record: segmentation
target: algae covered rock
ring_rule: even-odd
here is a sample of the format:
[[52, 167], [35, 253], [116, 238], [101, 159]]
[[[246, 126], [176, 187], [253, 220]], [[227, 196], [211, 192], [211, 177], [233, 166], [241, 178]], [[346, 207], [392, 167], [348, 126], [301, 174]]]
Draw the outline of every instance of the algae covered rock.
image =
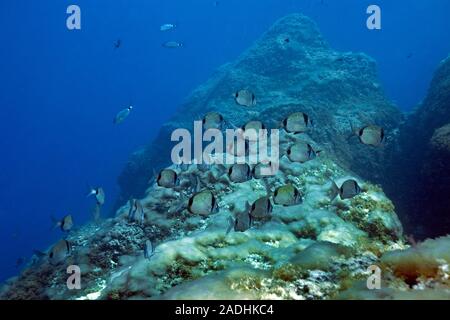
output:
[[[285, 117], [294, 112], [305, 112], [313, 119], [315, 127], [310, 136], [331, 156], [346, 168], [365, 178], [378, 183], [384, 181], [384, 164], [391, 154], [391, 145], [402, 114], [385, 97], [377, 78], [375, 61], [365, 54], [349, 52], [337, 52], [330, 47], [320, 33], [318, 28], [312, 20], [300, 14], [292, 14], [277, 21], [269, 30], [235, 61], [220, 67], [214, 75], [191, 94], [170, 121], [166, 123], [153, 143], [133, 154], [119, 178], [121, 197], [118, 204], [122, 205], [129, 197], [142, 197], [153, 171], [170, 164], [170, 151], [173, 145], [169, 138], [174, 129], [183, 128], [192, 129], [193, 123], [209, 111], [216, 111], [223, 115], [224, 119], [239, 127], [252, 120], [262, 121], [268, 128], [278, 128]], [[357, 138], [348, 139], [354, 129], [369, 124], [378, 124], [385, 128], [388, 137], [385, 148], [366, 148], [360, 145]], [[257, 104], [250, 108], [241, 106], [235, 103], [233, 94], [240, 89], [250, 89], [256, 96]]]
[[[72, 248], [70, 257], [58, 265], [52, 267], [44, 253], [19, 276], [9, 281], [0, 292], [0, 298], [11, 299], [258, 299], [322, 299], [362, 297], [386, 298], [405, 287], [417, 284], [435, 292], [448, 291], [448, 254], [442, 248], [447, 245], [448, 239], [429, 241], [409, 250], [393, 204], [380, 187], [369, 181], [367, 177], [377, 180], [384, 157], [390, 155], [390, 145], [376, 150], [347, 139], [354, 126], [378, 122], [393, 131], [399, 119], [399, 113], [385, 99], [377, 82], [373, 60], [362, 54], [334, 52], [326, 43], [311, 20], [301, 15], [291, 15], [280, 20], [234, 63], [223, 67], [205, 84], [196, 89], [180, 111], [162, 129], [157, 142], [134, 154], [121, 177], [123, 190], [116, 216], [97, 224], [89, 224], [71, 232], [66, 238]], [[174, 128], [190, 128], [197, 115], [216, 110], [233, 126], [239, 127], [249, 120], [260, 120], [270, 128], [281, 128], [280, 122], [292, 112], [304, 111], [314, 119], [315, 126], [307, 132], [294, 133], [279, 130], [280, 168], [270, 176], [256, 178], [253, 174], [237, 181], [230, 178], [232, 164], [188, 165], [184, 167], [166, 164], [170, 153], [170, 134]], [[366, 292], [359, 286], [370, 277], [372, 266], [380, 266], [390, 277], [385, 278], [388, 288], [375, 294]], [[149, 178], [152, 167], [165, 166], [176, 172], [179, 183], [170, 188], [162, 187]], [[290, 145], [305, 143], [320, 151], [303, 163], [292, 162], [286, 153]], [[257, 105], [246, 107], [234, 103], [232, 93], [245, 87], [257, 95]], [[67, 288], [67, 269], [68, 265], [80, 265], [82, 288], [74, 291]], [[418, 256], [424, 256], [436, 272], [431, 274], [427, 268], [417, 268], [417, 274], [412, 275], [404, 265], [414, 265]], [[350, 180], [359, 187], [351, 197], [336, 197], [336, 188]], [[266, 199], [267, 209], [256, 219], [251, 219], [252, 204], [262, 198]], [[202, 208], [201, 215], [191, 207], [197, 195], [208, 192], [208, 201], [195, 204]], [[132, 215], [133, 204], [139, 203], [143, 213], [136, 220]], [[275, 201], [282, 189], [289, 201]], [[434, 282], [423, 284], [420, 276], [433, 277]], [[235, 228], [241, 217], [246, 217], [242, 228]], [[444, 259], [436, 265], [435, 259]]]
[[431, 147], [437, 151], [445, 154], [449, 154], [450, 152], [450, 124], [448, 124], [444, 126], [435, 130], [432, 137], [430, 141]]
[[422, 243], [416, 244], [408, 249], [388, 251], [382, 255], [379, 266], [382, 268], [382, 281], [380, 290], [368, 290], [367, 285], [365, 281], [356, 281], [351, 284], [349, 288], [339, 293], [335, 298], [342, 299], [368, 299], [373, 300], [377, 299], [398, 300], [450, 300], [450, 270], [449, 266], [450, 260], [450, 236], [433, 239], [428, 239]]
[[[71, 233], [67, 238], [73, 245], [72, 255], [56, 268], [50, 265], [45, 257], [9, 284], [1, 296], [11, 299], [26, 297], [60, 299], [216, 299], [330, 299], [341, 291], [349, 280], [367, 277], [367, 268], [376, 262], [383, 252], [403, 246], [403, 238], [394, 209], [380, 188], [369, 183], [341, 167], [324, 153], [318, 157], [301, 165], [282, 158], [283, 165], [276, 174], [260, 179], [253, 178], [244, 182], [231, 182], [224, 169], [222, 175], [212, 178], [209, 170], [200, 170], [195, 164], [179, 174], [181, 181], [195, 175], [201, 187], [213, 193], [219, 208], [208, 215], [195, 215], [187, 209], [188, 201], [196, 191], [186, 187], [174, 190], [160, 187], [154, 182], [149, 185], [145, 197], [139, 200], [144, 211], [144, 220], [129, 219], [129, 203], [119, 209], [116, 216], [97, 226], [89, 225]], [[256, 220], [243, 232], [229, 230], [229, 220], [247, 208], [246, 203], [251, 203], [262, 197], [268, 197], [274, 209], [266, 219]], [[330, 180], [340, 182], [350, 177], [357, 179], [363, 192], [351, 199], [333, 199], [330, 195]], [[303, 201], [289, 206], [277, 205], [273, 200], [276, 190], [290, 184], [300, 192]], [[65, 268], [70, 264], [83, 265], [83, 286], [81, 291], [67, 291]], [[280, 147], [283, 151], [289, 143], [305, 139], [313, 141], [308, 135], [292, 136], [283, 132], [280, 136]], [[144, 258], [144, 244], [148, 239], [152, 239], [155, 249], [151, 257]], [[38, 284], [49, 282], [51, 286], [42, 292], [30, 291], [35, 285], [36, 276], [40, 277]], [[218, 179], [214, 184], [211, 179]]]

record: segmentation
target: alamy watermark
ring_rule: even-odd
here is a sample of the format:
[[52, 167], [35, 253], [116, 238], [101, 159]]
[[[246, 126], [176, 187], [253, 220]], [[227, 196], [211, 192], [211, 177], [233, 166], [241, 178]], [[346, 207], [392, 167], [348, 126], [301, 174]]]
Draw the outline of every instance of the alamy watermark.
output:
[[370, 275], [367, 279], [366, 285], [369, 290], [377, 290], [381, 289], [381, 268], [375, 265], [370, 265], [367, 270]]
[[[68, 6], [66, 12], [70, 16], [68, 16], [66, 21], [66, 25], [69, 30], [81, 30], [81, 8], [77, 5], [73, 4]], [[367, 7], [366, 13], [370, 15], [367, 19], [366, 25], [369, 30], [381, 30], [381, 8], [377, 5], [371, 5]]]
[[67, 274], [70, 274], [66, 282], [68, 290], [80, 290], [81, 288], [81, 270], [79, 266], [77, 265], [69, 265], [66, 270]]
[[[246, 163], [250, 165], [255, 165], [261, 163], [269, 165], [261, 168], [261, 175], [267, 176], [276, 174], [279, 169], [279, 129], [270, 129], [270, 145], [269, 142], [269, 130], [265, 129], [248, 129], [244, 131], [243, 129], [225, 129], [225, 139], [222, 131], [218, 129], [211, 129], [203, 130], [203, 126], [202, 121], [194, 121], [194, 138], [189, 130], [185, 129], [178, 129], [174, 130], [171, 136], [171, 142], [179, 142], [173, 148], [171, 154], [172, 162], [177, 165], [188, 164], [204, 164], [208, 165], [221, 164], [225, 164], [229, 165]], [[204, 147], [205, 142], [209, 144]]]
[[69, 15], [66, 20], [66, 27], [70, 30], [80, 30], [81, 28], [81, 8], [77, 5], [71, 5], [67, 7], [66, 13]]
[[367, 18], [366, 25], [369, 30], [381, 30], [381, 8], [377, 5], [371, 5], [367, 8], [366, 13], [371, 15]]

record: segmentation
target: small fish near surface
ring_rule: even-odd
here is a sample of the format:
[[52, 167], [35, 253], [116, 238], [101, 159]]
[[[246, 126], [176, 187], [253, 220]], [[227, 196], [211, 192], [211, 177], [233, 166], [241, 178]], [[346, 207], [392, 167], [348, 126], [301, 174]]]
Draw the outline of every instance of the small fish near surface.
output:
[[383, 128], [375, 125], [369, 125], [362, 128], [355, 130], [354, 131], [354, 135], [355, 133], [358, 137], [361, 143], [367, 145], [377, 147], [381, 146], [385, 141], [386, 137], [385, 132]]
[[184, 46], [183, 43], [178, 42], [174, 41], [169, 41], [164, 43], [161, 45], [165, 48], [180, 48]]
[[320, 151], [317, 151], [317, 152], [313, 149], [311, 145], [305, 142], [299, 142], [292, 145], [287, 149], [286, 154], [290, 161], [294, 162], [305, 163], [311, 160], [315, 159]]
[[193, 214], [204, 216], [207, 216], [214, 213], [218, 213], [219, 209], [217, 201], [213, 193], [208, 190], [204, 190], [194, 195], [189, 199], [188, 204], [188, 211]]
[[347, 180], [342, 184], [340, 188], [337, 185], [333, 180], [330, 192], [330, 196], [331, 200], [333, 200], [339, 195], [342, 200], [349, 199], [350, 199], [358, 195], [362, 192], [361, 188], [356, 180], [352, 179], [348, 179], [350, 180]]
[[104, 205], [105, 201], [105, 193], [102, 187], [97, 187], [99, 188], [90, 188], [90, 191], [88, 195], [87, 195], [88, 197], [93, 195], [94, 196], [95, 196], [96, 201], [100, 206]]
[[155, 249], [153, 246], [151, 241], [147, 239], [144, 245], [144, 255], [145, 259], [150, 260], [156, 254]]
[[121, 47], [122, 43], [121, 39], [118, 39], [114, 44], [114, 49], [119, 49]]
[[278, 205], [289, 206], [300, 204], [302, 201], [301, 195], [297, 188], [290, 184], [287, 184], [276, 189], [276, 190], [273, 197], [274, 203]]
[[164, 32], [174, 30], [177, 26], [175, 24], [167, 23], [168, 24], [164, 24], [160, 26], [160, 31]]
[[156, 180], [158, 186], [165, 188], [173, 188], [180, 185], [180, 180], [177, 173], [174, 170], [170, 169], [164, 169], [160, 171]]
[[123, 122], [130, 114], [133, 109], [133, 106], [130, 105], [130, 106], [124, 109], [119, 112], [118, 112], [113, 121], [114, 124], [119, 124]]
[[271, 202], [270, 197], [266, 196], [267, 197], [262, 197], [256, 200], [252, 205], [250, 209], [250, 215], [256, 220], [267, 220], [271, 218], [271, 214], [273, 210], [273, 206]]
[[228, 222], [228, 228], [226, 232], [228, 234], [233, 228], [235, 232], [244, 232], [251, 228], [253, 224], [253, 218], [251, 214], [250, 213], [250, 206], [248, 202], [247, 201], [245, 209], [241, 212], [238, 212], [235, 216], [235, 218], [229, 217]]
[[59, 228], [64, 232], [69, 232], [72, 228], [74, 224], [73, 221], [72, 214], [71, 216], [70, 214], [65, 216], [60, 220], [58, 220], [52, 217], [53, 225], [54, 223], [53, 228]]
[[137, 222], [141, 224], [145, 223], [145, 213], [141, 201], [140, 201], [136, 199], [131, 199], [129, 203], [128, 221], [132, 222]]
[[64, 261], [71, 254], [72, 250], [70, 242], [64, 239], [61, 239], [52, 247], [48, 255], [49, 259], [49, 261], [52, 265], [56, 265]]
[[222, 115], [216, 112], [209, 112], [204, 116], [202, 120], [203, 128], [204, 130], [215, 129], [222, 130], [223, 123], [224, 119]]
[[231, 181], [236, 183], [240, 183], [245, 182], [251, 179], [252, 178], [252, 174], [250, 166], [247, 164], [234, 164], [229, 168], [228, 175]]
[[255, 94], [252, 91], [245, 89], [237, 91], [234, 95], [235, 99], [235, 100], [237, 104], [242, 106], [251, 107], [256, 106], [256, 102], [257, 103]]
[[286, 118], [284, 119], [282, 123], [282, 127], [289, 133], [303, 133], [309, 130], [310, 127], [312, 127], [312, 121], [310, 117], [305, 113], [301, 112], [297, 112], [290, 115]]

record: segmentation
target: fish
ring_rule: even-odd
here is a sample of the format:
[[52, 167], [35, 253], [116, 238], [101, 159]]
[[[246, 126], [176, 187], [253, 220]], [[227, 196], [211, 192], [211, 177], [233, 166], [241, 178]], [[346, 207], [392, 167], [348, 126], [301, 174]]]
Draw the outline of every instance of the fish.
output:
[[209, 190], [205, 190], [195, 194], [189, 199], [187, 208], [190, 213], [198, 215], [207, 216], [213, 213], [218, 213], [219, 209], [217, 201], [214, 195]]
[[305, 113], [301, 112], [296, 112], [290, 115], [282, 121], [282, 127], [289, 133], [302, 133], [308, 131], [308, 130], [312, 125], [312, 121], [310, 117]]
[[353, 179], [348, 179], [350, 180], [347, 180], [342, 184], [340, 188], [337, 185], [333, 180], [332, 183], [332, 187], [331, 185], [330, 196], [332, 202], [338, 195], [339, 195], [342, 200], [349, 199], [350, 199], [360, 194], [362, 191], [357, 181]]
[[315, 152], [311, 145], [305, 142], [299, 142], [292, 145], [287, 149], [286, 154], [290, 161], [295, 162], [304, 163], [311, 160], [315, 159], [320, 151]]
[[188, 176], [189, 190], [194, 193], [197, 193], [201, 191], [201, 181], [198, 175], [190, 174]]
[[237, 131], [235, 138], [231, 141], [228, 142], [226, 146], [226, 151], [228, 154], [240, 157], [247, 155], [248, 155], [249, 151], [249, 143], [248, 139], [245, 139], [243, 130], [239, 128]]
[[185, 46], [183, 45], [185, 44], [174, 41], [169, 41], [162, 44], [162, 46], [166, 48], [179, 48]]
[[71, 216], [70, 214], [65, 216], [60, 220], [58, 220], [52, 217], [53, 224], [54, 224], [53, 228], [59, 228], [64, 232], [69, 232], [72, 228], [74, 223], [73, 222], [72, 214]]
[[130, 202], [129, 206], [128, 219], [131, 223], [135, 221], [141, 224], [145, 223], [145, 214], [144, 209], [141, 202], [139, 200], [135, 199], [131, 199]]
[[99, 187], [97, 188], [90, 188], [90, 191], [88, 195], [87, 195], [88, 197], [94, 195], [96, 199], [97, 204], [101, 205], [100, 206], [104, 205], [105, 201], [105, 193], [103, 189], [104, 188]]
[[173, 188], [177, 186], [179, 186], [180, 182], [178, 175], [174, 170], [170, 169], [164, 169], [160, 171], [156, 180], [158, 186], [166, 188]]
[[202, 122], [204, 130], [213, 129], [223, 130], [222, 129], [222, 127], [224, 119], [222, 115], [216, 112], [209, 112], [203, 117]]
[[254, 121], [250, 121], [243, 126], [242, 128], [244, 131], [245, 132], [247, 130], [252, 129], [258, 132], [259, 130], [266, 129], [265, 125], [260, 121], [256, 120], [252, 120]]
[[354, 131], [354, 135], [355, 133], [358, 137], [361, 143], [367, 145], [377, 147], [381, 146], [385, 141], [386, 137], [384, 129], [382, 127], [374, 125], [369, 125], [362, 128], [355, 130]]
[[131, 105], [117, 113], [113, 121], [114, 124], [119, 124], [123, 122], [130, 114], [133, 108]]
[[228, 171], [228, 175], [231, 181], [236, 183], [240, 183], [245, 182], [251, 179], [252, 177], [251, 169], [249, 165], [247, 164], [234, 164], [234, 165], [230, 167]]
[[41, 258], [46, 257], [48, 254], [42, 251], [34, 249], [33, 251], [33, 255], [40, 259]]
[[122, 43], [121, 40], [122, 39], [118, 39], [114, 44], [114, 48], [116, 49], [120, 48]]
[[64, 239], [61, 239], [52, 247], [48, 255], [49, 259], [49, 261], [53, 266], [62, 262], [70, 255], [72, 250], [70, 242]]
[[301, 194], [300, 193], [297, 188], [290, 184], [287, 184], [276, 189], [273, 198], [274, 203], [278, 205], [289, 206], [296, 205], [302, 202]]
[[251, 228], [253, 224], [253, 218], [250, 214], [250, 206], [248, 202], [247, 201], [245, 209], [243, 211], [236, 214], [234, 219], [231, 217], [229, 217], [228, 222], [228, 228], [226, 232], [227, 235], [233, 228], [235, 232], [244, 232]]
[[272, 163], [270, 161], [267, 163], [262, 163], [264, 162], [259, 163], [253, 167], [252, 172], [252, 174], [253, 178], [257, 179], [261, 179], [268, 176], [269, 175], [262, 175], [261, 169], [268, 169], [272, 167]]
[[243, 90], [237, 91], [234, 96], [235, 96], [235, 100], [237, 104], [242, 106], [251, 107], [256, 106], [256, 97], [254, 93], [248, 90], [244, 89]]
[[250, 215], [256, 220], [265, 220], [271, 217], [271, 214], [273, 210], [273, 206], [271, 202], [270, 197], [266, 196], [258, 199], [253, 203], [250, 209]]
[[165, 31], [169, 31], [174, 29], [178, 26], [177, 25], [169, 23], [165, 24], [164, 24], [160, 26], [160, 31], [165, 32]]
[[146, 240], [145, 244], [144, 245], [144, 255], [145, 259], [150, 260], [156, 254], [155, 249], [152, 244], [150, 240]]
[[255, 137], [249, 137], [249, 141], [258, 141], [260, 130], [263, 130], [267, 128], [265, 126], [261, 121], [255, 120], [251, 121], [250, 121], [243, 126], [242, 129], [244, 132], [244, 133], [249, 130], [254, 130], [257, 136]]

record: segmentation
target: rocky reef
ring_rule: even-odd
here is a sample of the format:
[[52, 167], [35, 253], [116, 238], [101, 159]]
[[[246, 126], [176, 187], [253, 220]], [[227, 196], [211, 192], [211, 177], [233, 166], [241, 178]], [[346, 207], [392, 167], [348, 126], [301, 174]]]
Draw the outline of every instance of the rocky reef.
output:
[[432, 237], [448, 233], [450, 229], [450, 147], [450, 57], [442, 61], [436, 71], [427, 96], [414, 112], [409, 115], [405, 123], [401, 127], [396, 149], [392, 161], [388, 166], [388, 174], [392, 179], [392, 183], [386, 182], [384, 186], [386, 191], [396, 204], [407, 230], [421, 238]]
[[[192, 214], [186, 207], [187, 200], [195, 193], [187, 187], [177, 190], [160, 187], [156, 184], [150, 185], [144, 198], [140, 199], [146, 215], [142, 221], [129, 221], [129, 203], [119, 209], [116, 217], [109, 219], [99, 225], [91, 224], [71, 233], [67, 239], [72, 247], [72, 253], [63, 263], [54, 266], [44, 257], [27, 269], [16, 279], [12, 279], [3, 289], [1, 297], [9, 299], [172, 299], [240, 299], [329, 299], [348, 287], [348, 281], [367, 278], [368, 266], [379, 263], [383, 252], [406, 247], [401, 226], [392, 203], [378, 187], [365, 181], [344, 169], [324, 155], [303, 164], [292, 162], [285, 156], [281, 160], [280, 169], [276, 175], [239, 183], [231, 182], [227, 174], [212, 174], [214, 167], [203, 172], [194, 165], [179, 173], [182, 187], [192, 174], [198, 177], [203, 189], [211, 190], [220, 206], [218, 212], [205, 215]], [[292, 206], [273, 205], [271, 216], [257, 219], [246, 232], [227, 232], [229, 218], [244, 210], [246, 202], [252, 203], [262, 197], [273, 197], [276, 189], [287, 184], [294, 186], [300, 193], [302, 201]], [[351, 199], [330, 198], [331, 180], [339, 184], [350, 177], [357, 180], [363, 192]], [[83, 285], [81, 290], [68, 290], [66, 286], [66, 267], [72, 263], [81, 267]], [[293, 135], [282, 132], [280, 140], [282, 150], [293, 141], [308, 141], [315, 144], [308, 135]], [[156, 246], [154, 256], [147, 260], [143, 253], [145, 239], [151, 239]]]
[[[311, 20], [296, 13], [282, 19], [234, 63], [223, 66], [209, 81], [195, 90], [172, 120], [163, 126], [156, 142], [135, 153], [119, 179], [123, 191], [115, 217], [83, 226], [66, 235], [71, 254], [56, 264], [45, 255], [35, 257], [19, 276], [9, 280], [0, 290], [1, 299], [71, 299], [84, 300], [107, 299], [309, 299], [450, 299], [449, 236], [417, 243], [406, 239], [394, 205], [377, 182], [386, 183], [390, 162], [398, 151], [398, 126], [403, 116], [385, 97], [377, 80], [374, 61], [365, 54], [334, 52], [326, 43]], [[281, 120], [293, 112], [306, 112], [315, 122], [307, 132], [296, 134], [280, 129], [280, 166], [278, 172], [266, 177], [252, 176], [237, 183], [230, 178], [230, 165], [217, 164], [176, 166], [168, 164], [171, 149], [170, 136], [175, 128], [192, 128], [192, 122], [210, 111], [219, 111], [228, 125], [239, 127], [251, 120], [260, 120], [269, 128], [280, 128]], [[356, 137], [350, 137], [354, 129], [367, 124], [379, 124], [386, 128], [387, 140], [383, 149], [361, 144]], [[307, 143], [320, 153], [304, 162], [292, 162], [287, 155], [289, 147], [298, 143]], [[252, 223], [238, 231], [236, 220], [261, 198], [273, 209], [266, 214], [247, 217]], [[447, 147], [448, 129], [443, 122], [430, 129], [429, 147], [438, 151]], [[166, 166], [178, 174], [179, 184], [164, 188], [151, 179], [153, 171]], [[213, 195], [217, 209], [199, 213], [192, 209], [193, 198], [200, 191]], [[245, 107], [235, 104], [232, 93], [245, 87], [256, 94], [257, 106]], [[66, 268], [75, 264], [81, 269], [81, 290], [68, 290]], [[355, 195], [335, 197], [337, 187], [350, 180], [355, 184]], [[278, 200], [280, 187], [295, 191], [295, 202], [282, 205]], [[381, 289], [369, 289], [368, 282], [374, 270], [381, 271]], [[132, 213], [140, 210], [142, 214], [138, 218]], [[148, 239], [155, 249], [149, 252]], [[236, 223], [230, 232], [230, 220]]]
[[[431, 240], [411, 247], [405, 242], [400, 221], [395, 213], [393, 204], [384, 194], [381, 188], [358, 177], [338, 165], [326, 155], [322, 155], [303, 164], [292, 162], [284, 155], [281, 160], [280, 169], [276, 175], [239, 183], [231, 182], [224, 170], [216, 170], [217, 164], [202, 172], [195, 164], [180, 173], [180, 190], [150, 185], [144, 198], [140, 199], [144, 210], [144, 219], [137, 221], [129, 220], [130, 204], [120, 207], [116, 216], [97, 225], [90, 224], [70, 233], [67, 239], [72, 247], [71, 255], [55, 266], [44, 257], [30, 265], [19, 277], [10, 280], [0, 291], [0, 297], [4, 299], [270, 299], [344, 299], [363, 298], [376, 299], [427, 298], [424, 292], [431, 292], [431, 297], [448, 298], [450, 293], [448, 278], [450, 257], [447, 250], [450, 238]], [[245, 204], [266, 196], [270, 196], [273, 207], [272, 215], [257, 219], [246, 232], [227, 231], [229, 218], [244, 210]], [[219, 208], [218, 212], [205, 215], [192, 214], [185, 205], [195, 191], [184, 187], [192, 174], [197, 177], [203, 189], [211, 191], [217, 200]], [[361, 193], [350, 199], [332, 198], [331, 193], [333, 180], [339, 185], [349, 178], [355, 179], [361, 187]], [[275, 205], [274, 200], [275, 189], [288, 184], [294, 186], [301, 196], [301, 201], [291, 206]], [[66, 267], [74, 264], [81, 267], [81, 290], [68, 290], [66, 284]], [[366, 284], [370, 273], [369, 266], [377, 266], [383, 270], [383, 290], [368, 290]], [[317, 145], [307, 134], [295, 135], [282, 132], [280, 142], [283, 150], [293, 141], [306, 141]], [[156, 246], [153, 256], [145, 257], [143, 250], [146, 239], [151, 239]]]
[[[118, 180], [121, 190], [121, 196], [117, 204], [122, 204], [131, 197], [142, 197], [154, 170], [167, 166], [170, 162], [170, 151], [173, 146], [169, 137], [175, 128], [192, 128], [194, 120], [200, 120], [207, 111], [218, 111], [238, 127], [251, 120], [260, 120], [269, 128], [277, 128], [284, 117], [293, 112], [300, 110], [310, 115], [318, 129], [311, 132], [311, 137], [338, 163], [365, 178], [378, 183], [384, 181], [384, 163], [390, 159], [392, 152], [392, 147], [402, 115], [395, 106], [386, 99], [377, 77], [375, 60], [362, 53], [338, 52], [330, 47], [320, 33], [315, 23], [301, 14], [292, 14], [278, 21], [257, 41], [234, 62], [224, 65], [207, 81], [193, 92], [170, 121], [164, 125], [154, 142], [133, 154]], [[356, 138], [349, 139], [353, 129], [369, 124], [382, 124], [389, 133], [386, 145], [383, 149], [367, 149], [359, 145]], [[232, 96], [235, 92], [242, 89], [249, 89], [256, 94], [257, 106], [253, 108], [244, 108], [236, 104]]]

